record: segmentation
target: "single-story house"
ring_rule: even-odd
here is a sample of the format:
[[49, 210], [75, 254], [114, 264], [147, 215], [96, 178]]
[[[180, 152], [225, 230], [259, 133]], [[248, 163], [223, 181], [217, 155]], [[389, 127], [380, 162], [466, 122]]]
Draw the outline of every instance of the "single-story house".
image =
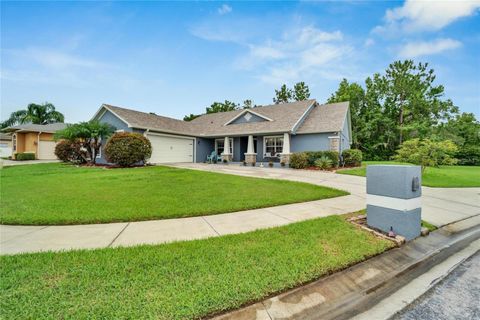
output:
[[8, 157], [12, 156], [12, 138], [10, 134], [0, 133], [0, 157]]
[[[351, 122], [348, 102], [328, 104], [319, 104], [315, 99], [296, 102], [263, 106], [247, 109], [203, 115], [189, 122], [105, 104], [104, 103], [92, 118], [112, 125], [119, 131], [143, 133], [152, 143], [151, 163], [204, 162], [213, 151], [224, 159], [230, 161], [245, 161], [249, 163], [273, 160], [288, 163], [290, 154], [294, 152], [329, 150], [341, 151], [351, 147]], [[98, 163], [107, 163], [104, 155], [100, 152]]]
[[14, 126], [3, 129], [3, 131], [7, 132], [11, 135], [12, 147], [12, 156], [14, 159], [17, 153], [34, 153], [36, 159], [48, 160], [57, 159], [54, 153], [56, 143], [53, 138], [54, 133], [59, 130], [66, 128], [66, 124], [62, 123], [53, 123], [44, 125], [34, 124], [26, 124]]

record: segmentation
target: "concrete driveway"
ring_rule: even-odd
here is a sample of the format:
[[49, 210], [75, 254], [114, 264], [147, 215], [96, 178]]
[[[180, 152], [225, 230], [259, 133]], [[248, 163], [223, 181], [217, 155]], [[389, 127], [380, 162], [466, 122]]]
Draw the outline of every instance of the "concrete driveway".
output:
[[[235, 164], [214, 164], [192, 163], [173, 164], [173, 166], [177, 167], [200, 170], [224, 173], [261, 178], [282, 179], [305, 182], [345, 190], [358, 197], [366, 199], [366, 178], [362, 177], [325, 172], [308, 170], [300, 170], [281, 168], [267, 168], [251, 167]], [[480, 188], [438, 188], [422, 187], [422, 219], [431, 223], [437, 226], [441, 226], [473, 216], [480, 214]]]

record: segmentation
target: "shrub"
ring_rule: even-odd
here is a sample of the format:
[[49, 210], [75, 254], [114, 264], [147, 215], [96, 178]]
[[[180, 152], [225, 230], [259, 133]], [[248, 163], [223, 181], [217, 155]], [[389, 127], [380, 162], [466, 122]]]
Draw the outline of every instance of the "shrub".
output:
[[343, 150], [342, 155], [344, 165], [351, 166], [360, 166], [362, 161], [362, 153], [360, 150], [356, 149], [345, 149], [347, 150]]
[[270, 166], [268, 167], [273, 167], [274, 165], [274, 163], [271, 159], [268, 164]]
[[399, 161], [406, 162], [422, 166], [422, 171], [427, 167], [436, 167], [440, 165], [455, 165], [458, 161], [453, 156], [458, 150], [457, 146], [452, 141], [448, 140], [436, 142], [428, 139], [423, 140], [413, 139], [404, 142], [399, 148], [396, 155], [393, 159]]
[[330, 158], [326, 156], [322, 156], [322, 157], [316, 160], [315, 162], [315, 166], [323, 170], [329, 169], [332, 168], [333, 163], [331, 159]]
[[323, 156], [323, 152], [321, 151], [306, 151], [305, 153], [307, 154], [308, 158], [308, 166], [315, 166], [315, 161]]
[[458, 151], [455, 155], [456, 156], [454, 157], [458, 159], [458, 164], [463, 165], [480, 165], [480, 146], [474, 145], [466, 145], [461, 147], [460, 147]]
[[110, 137], [105, 146], [105, 153], [107, 161], [123, 167], [129, 166], [140, 162], [145, 163], [148, 158], [150, 158], [152, 150], [151, 144], [149, 140], [141, 134], [137, 133], [119, 132]]
[[16, 160], [20, 161], [31, 160], [35, 160], [35, 153], [25, 152], [27, 153], [17, 153], [15, 157]]
[[65, 140], [61, 140], [56, 144], [54, 153], [60, 161], [66, 162], [81, 163], [86, 162], [86, 158], [87, 156], [85, 151], [82, 151], [82, 145], [78, 142]]
[[339, 161], [339, 153], [335, 151], [309, 151], [304, 153], [308, 154], [308, 158], [309, 166], [315, 166], [315, 162], [322, 157], [326, 156], [328, 158], [332, 161], [332, 166], [337, 167], [338, 167]]
[[324, 151], [321, 153], [332, 161], [332, 167], [338, 167], [339, 163], [339, 152], [335, 151]]
[[303, 169], [308, 167], [309, 165], [309, 157], [307, 153], [305, 152], [301, 152], [299, 153], [295, 153], [291, 154], [290, 159], [290, 167], [296, 169]]

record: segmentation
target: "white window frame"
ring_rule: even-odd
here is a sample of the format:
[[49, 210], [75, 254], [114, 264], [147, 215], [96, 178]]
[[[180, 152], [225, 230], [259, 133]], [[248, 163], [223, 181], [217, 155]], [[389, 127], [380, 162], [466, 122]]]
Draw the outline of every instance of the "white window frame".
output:
[[[266, 141], [271, 138], [275, 139], [274, 147], [275, 153], [274, 157], [279, 157], [282, 152], [283, 152], [284, 143], [283, 139], [285, 138], [282, 136], [264, 136], [263, 139], [263, 153], [264, 157], [272, 157], [271, 154], [268, 154], [267, 156], [266, 145]], [[277, 152], [277, 144], [276, 139], [281, 139], [282, 141], [282, 147], [281, 145], [282, 150], [281, 152]]]
[[[224, 143], [225, 139], [215, 139], [215, 151], [217, 155], [219, 155], [218, 150], [218, 142], [220, 141]], [[232, 156], [233, 154], [234, 147], [233, 144], [233, 138], [229, 138], [230, 142], [230, 149]]]

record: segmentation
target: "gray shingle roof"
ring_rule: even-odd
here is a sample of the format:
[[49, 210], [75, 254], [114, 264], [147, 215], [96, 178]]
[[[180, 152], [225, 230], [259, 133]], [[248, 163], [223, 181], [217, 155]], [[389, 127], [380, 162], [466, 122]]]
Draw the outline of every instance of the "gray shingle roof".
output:
[[6, 128], [2, 131], [10, 131], [8, 132], [17, 131], [23, 131], [42, 132], [46, 132], [53, 133], [62, 129], [66, 128], [67, 124], [63, 123], [53, 123], [49, 124], [42, 125], [38, 124], [26, 124], [18, 125]]
[[123, 119], [132, 128], [141, 128], [186, 135], [212, 137], [230, 135], [262, 134], [271, 133], [291, 132], [303, 115], [312, 107], [305, 120], [297, 129], [297, 133], [332, 132], [341, 131], [349, 103], [341, 103], [325, 105], [318, 105], [314, 99], [290, 103], [257, 107], [251, 110], [256, 113], [272, 120], [258, 122], [225, 124], [242, 112], [241, 110], [203, 115], [189, 122], [114, 106], [106, 104], [102, 105]]
[[12, 138], [12, 136], [10, 134], [0, 133], [0, 140], [11, 140]]
[[347, 102], [342, 102], [340, 103], [336, 103], [330, 104], [320, 105], [314, 108], [297, 131], [298, 134], [328, 132], [332, 132], [341, 131], [348, 111], [349, 103]]

